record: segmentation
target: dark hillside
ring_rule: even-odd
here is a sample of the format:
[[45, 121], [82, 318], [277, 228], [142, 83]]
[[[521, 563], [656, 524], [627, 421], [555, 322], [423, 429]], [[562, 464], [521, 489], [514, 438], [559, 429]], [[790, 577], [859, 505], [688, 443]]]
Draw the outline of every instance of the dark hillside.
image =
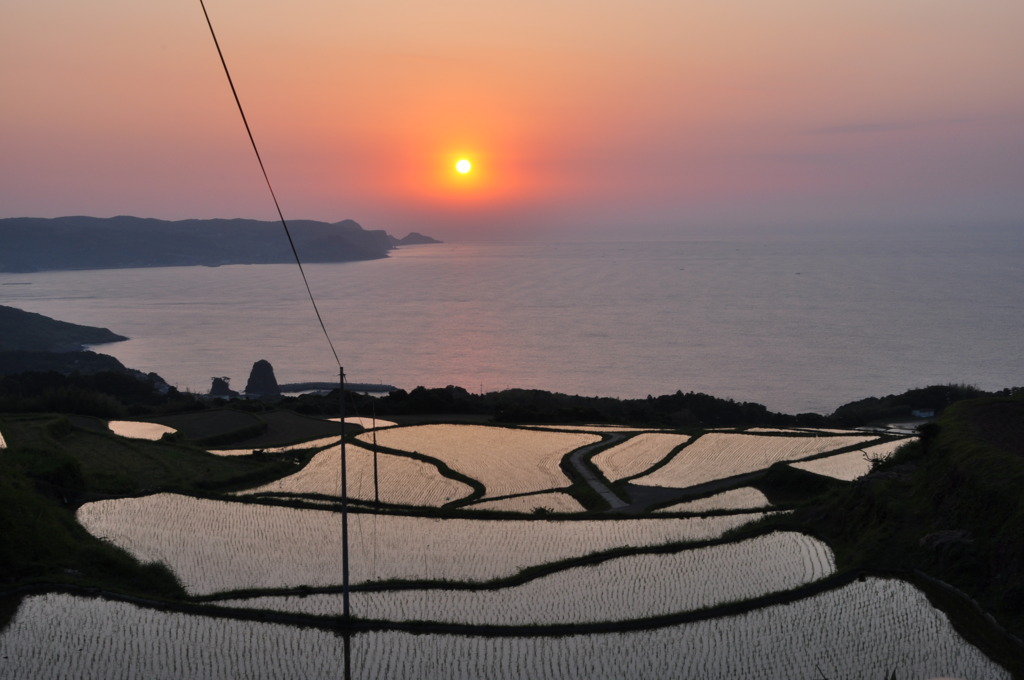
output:
[[[17, 376], [20, 380], [24, 373], [56, 373], [64, 376], [73, 374], [90, 375], [103, 372], [128, 373], [135, 374], [138, 373], [127, 368], [118, 360], [111, 356], [90, 351], [69, 352], [17, 351], [0, 352], [0, 376]], [[0, 388], [0, 394], [5, 391]]]
[[836, 409], [830, 417], [833, 422], [840, 425], [850, 427], [865, 425], [876, 422], [898, 419], [910, 419], [914, 417], [914, 412], [927, 411], [939, 414], [950, 405], [956, 402], [988, 395], [984, 391], [969, 385], [954, 385], [946, 384], [912, 389], [897, 395], [889, 395], [882, 397], [870, 397], [845, 404]]
[[1018, 400], [1011, 402], [998, 402], [990, 404], [980, 404], [969, 411], [967, 418], [971, 434], [981, 441], [1014, 455], [1024, 462], [1024, 401]]
[[[921, 441], [907, 447], [861, 480], [826, 494], [796, 512], [795, 518], [834, 546], [841, 568], [919, 573], [940, 580], [969, 595], [1017, 637], [1024, 637], [1024, 414], [1024, 397], [984, 398], [952, 404], [937, 422], [921, 427]], [[1017, 671], [1024, 671], [1024, 658], [1016, 658]]]
[[79, 350], [86, 345], [102, 344], [126, 340], [126, 337], [116, 334], [105, 328], [86, 326], [52, 319], [43, 315], [0, 305], [0, 352], [15, 351], [19, 350], [41, 352], [65, 352]]
[[183, 593], [171, 572], [159, 564], [142, 565], [123, 551], [90, 534], [74, 520], [74, 511], [82, 502], [106, 497], [165, 491], [192, 494], [261, 484], [291, 473], [311, 457], [311, 452], [228, 457], [217, 456], [173, 439], [156, 442], [122, 438], [107, 432], [75, 426], [70, 418], [52, 415], [4, 415], [0, 415], [0, 428], [8, 445], [0, 457], [0, 584], [0, 592], [34, 586], [85, 585], [113, 590], [180, 597]]

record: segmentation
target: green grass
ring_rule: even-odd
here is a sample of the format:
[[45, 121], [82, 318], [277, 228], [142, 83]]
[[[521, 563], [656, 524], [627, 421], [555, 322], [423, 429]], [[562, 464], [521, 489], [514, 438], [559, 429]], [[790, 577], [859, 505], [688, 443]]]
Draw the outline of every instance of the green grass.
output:
[[105, 588], [122, 592], [135, 592], [168, 596], [180, 596], [184, 593], [174, 576], [163, 565], [142, 565], [122, 551], [88, 534], [75, 520], [72, 511], [58, 499], [39, 492], [36, 481], [5, 453], [0, 459], [0, 534], [5, 538], [0, 543], [0, 582], [5, 589], [58, 584]]
[[266, 431], [267, 423], [261, 416], [254, 413], [229, 409], [216, 409], [197, 412], [155, 417], [146, 420], [175, 428], [187, 440], [212, 446], [234, 442], [258, 436]]
[[173, 441], [152, 441], [122, 438], [111, 434], [76, 427], [61, 416], [25, 416], [0, 419], [0, 431], [4, 432], [10, 448], [6, 455], [17, 461], [23, 470], [30, 472], [39, 467], [52, 467], [59, 461], [73, 460], [81, 477], [80, 483], [70, 479], [51, 480], [54, 492], [71, 496], [128, 495], [158, 491], [173, 491], [192, 493], [235, 489], [270, 481], [295, 471], [311, 455], [306, 452], [261, 456], [228, 457], [212, 455], [201, 449]]
[[89, 499], [164, 491], [207, 494], [267, 482], [294, 471], [312, 455], [308, 452], [248, 457], [218, 457], [194, 447], [172, 442], [123, 439], [112, 434], [74, 426], [67, 418], [54, 415], [0, 416], [0, 427], [8, 446], [0, 455], [0, 580], [0, 591], [40, 587], [80, 586], [177, 598], [184, 594], [173, 575], [162, 565], [142, 565], [123, 551], [89, 534], [75, 520], [74, 509]]

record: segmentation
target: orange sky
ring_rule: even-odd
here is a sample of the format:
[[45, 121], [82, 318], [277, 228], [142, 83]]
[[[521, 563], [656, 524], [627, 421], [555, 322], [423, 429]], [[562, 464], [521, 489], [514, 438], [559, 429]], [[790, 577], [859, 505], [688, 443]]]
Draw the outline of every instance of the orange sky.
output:
[[[737, 226], [959, 224], [1020, 221], [1024, 208], [1024, 4], [1018, 0], [839, 0], [827, 3], [791, 0], [490, 2], [468, 1], [207, 0], [207, 6], [286, 217], [331, 220], [349, 219], [399, 235], [415, 230], [452, 240], [518, 234], [673, 237], [693, 229]], [[160, 218], [221, 217], [276, 218], [197, 2], [15, 0], [0, 25], [0, 216], [135, 215]], [[474, 172], [459, 177], [452, 167], [462, 155], [474, 161]]]

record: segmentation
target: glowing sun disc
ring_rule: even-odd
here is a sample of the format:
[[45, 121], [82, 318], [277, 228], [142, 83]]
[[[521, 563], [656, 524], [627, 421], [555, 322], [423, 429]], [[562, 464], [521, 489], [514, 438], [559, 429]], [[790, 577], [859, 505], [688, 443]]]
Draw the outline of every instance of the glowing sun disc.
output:
[[456, 170], [460, 173], [464, 174], [470, 171], [472, 166], [469, 160], [463, 159], [457, 162], [455, 166]]

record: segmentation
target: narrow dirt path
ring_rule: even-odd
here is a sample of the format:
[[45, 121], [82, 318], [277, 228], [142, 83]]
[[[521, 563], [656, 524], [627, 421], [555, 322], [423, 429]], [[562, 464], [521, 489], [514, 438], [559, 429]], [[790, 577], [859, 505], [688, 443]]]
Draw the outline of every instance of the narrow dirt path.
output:
[[609, 503], [611, 511], [624, 509], [628, 504], [617, 496], [608, 485], [607, 480], [594, 473], [590, 467], [583, 464], [583, 460], [596, 448], [616, 445], [626, 438], [626, 434], [612, 433], [609, 437], [593, 444], [582, 447], [571, 452], [567, 460], [569, 464], [582, 480]]
[[609, 503], [608, 511], [629, 514], [640, 514], [646, 512], [651, 506], [684, 501], [705, 496], [715, 492], [730, 489], [760, 478], [765, 474], [764, 469], [683, 488], [673, 488], [651, 487], [625, 483], [620, 488], [628, 500], [623, 499], [613, 491], [608, 480], [582, 462], [597, 448], [612, 447], [626, 439], [627, 435], [623, 433], [610, 433], [608, 438], [580, 448], [570, 453], [567, 460], [577, 476]]

